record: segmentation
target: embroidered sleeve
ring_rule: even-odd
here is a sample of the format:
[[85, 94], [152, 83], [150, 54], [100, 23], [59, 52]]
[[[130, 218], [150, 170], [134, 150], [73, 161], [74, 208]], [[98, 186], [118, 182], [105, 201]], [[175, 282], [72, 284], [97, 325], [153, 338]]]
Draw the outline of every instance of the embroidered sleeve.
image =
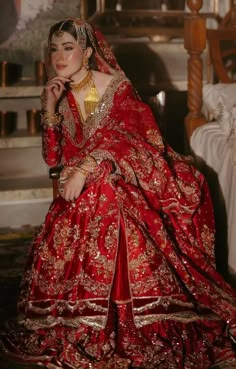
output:
[[49, 127], [43, 125], [42, 128], [42, 154], [45, 161], [49, 166], [55, 166], [59, 164], [61, 159], [62, 154], [61, 141], [62, 139], [61, 126]]

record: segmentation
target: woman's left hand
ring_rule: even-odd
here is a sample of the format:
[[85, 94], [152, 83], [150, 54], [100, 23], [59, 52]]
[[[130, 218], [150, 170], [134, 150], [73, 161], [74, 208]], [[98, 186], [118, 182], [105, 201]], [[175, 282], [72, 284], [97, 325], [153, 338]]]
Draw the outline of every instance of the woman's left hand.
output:
[[63, 187], [63, 192], [60, 192], [61, 196], [67, 201], [73, 201], [77, 199], [80, 195], [84, 186], [86, 179], [86, 175], [85, 175], [78, 171], [75, 171], [64, 184]]

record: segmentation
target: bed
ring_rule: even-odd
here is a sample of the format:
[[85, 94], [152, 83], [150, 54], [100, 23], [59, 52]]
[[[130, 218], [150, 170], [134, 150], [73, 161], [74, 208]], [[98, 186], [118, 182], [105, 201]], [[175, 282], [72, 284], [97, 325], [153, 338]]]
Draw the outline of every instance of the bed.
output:
[[[216, 227], [216, 250], [217, 268], [234, 282], [236, 274], [236, 229], [234, 222], [236, 215], [236, 77], [236, 5], [232, 5], [231, 9], [222, 20], [218, 29], [207, 31], [205, 21], [200, 14], [202, 1], [187, 1], [191, 13], [185, 18], [185, 47], [189, 55], [188, 66], [188, 106], [189, 112], [185, 120], [186, 136], [187, 147], [196, 160], [196, 164], [205, 175], [210, 186], [215, 211]], [[203, 65], [202, 58], [202, 52], [208, 52], [207, 65]], [[207, 81], [203, 79], [207, 74]]]

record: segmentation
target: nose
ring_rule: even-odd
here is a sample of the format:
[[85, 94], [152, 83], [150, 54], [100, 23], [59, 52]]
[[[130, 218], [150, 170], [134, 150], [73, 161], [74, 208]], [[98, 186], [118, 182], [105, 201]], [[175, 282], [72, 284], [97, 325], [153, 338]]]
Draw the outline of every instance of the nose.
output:
[[59, 49], [56, 54], [56, 61], [63, 61], [64, 59], [64, 55], [63, 51], [59, 51]]

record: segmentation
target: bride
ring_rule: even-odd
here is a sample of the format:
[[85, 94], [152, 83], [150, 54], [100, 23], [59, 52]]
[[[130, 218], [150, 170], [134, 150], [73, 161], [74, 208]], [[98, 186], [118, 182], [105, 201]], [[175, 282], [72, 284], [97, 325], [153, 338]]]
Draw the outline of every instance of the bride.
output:
[[42, 115], [43, 157], [49, 166], [61, 165], [58, 195], [51, 205], [44, 222], [35, 236], [22, 281], [18, 304], [17, 320], [8, 323], [8, 329], [1, 333], [1, 351], [18, 360], [36, 363], [48, 368], [129, 369], [133, 368], [160, 369], [207, 369], [214, 365], [236, 365], [236, 354], [233, 347], [236, 335], [236, 294], [216, 271], [214, 255], [214, 218], [207, 184], [202, 174], [189, 164], [187, 159], [177, 154], [163, 141], [151, 111], [142, 101], [117, 63], [115, 58], [101, 33], [88, 23], [74, 18], [70, 18], [53, 25], [49, 33], [47, 62], [49, 79], [42, 95]]

